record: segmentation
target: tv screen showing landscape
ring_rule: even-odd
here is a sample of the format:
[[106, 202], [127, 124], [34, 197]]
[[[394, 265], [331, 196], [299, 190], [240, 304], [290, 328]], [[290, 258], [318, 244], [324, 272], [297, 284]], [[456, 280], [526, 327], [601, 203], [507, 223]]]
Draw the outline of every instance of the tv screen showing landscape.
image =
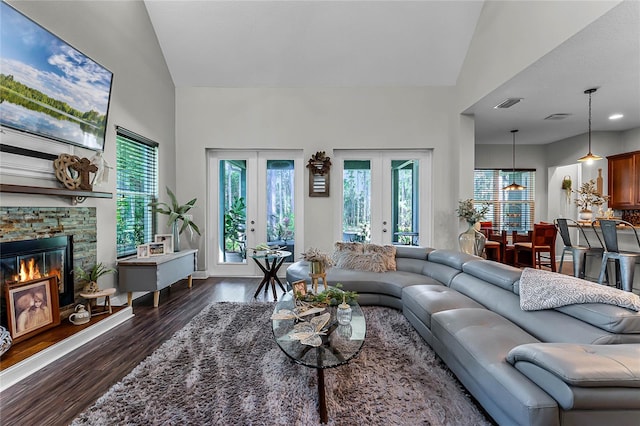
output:
[[112, 79], [112, 73], [2, 1], [0, 5], [1, 33], [0, 48], [0, 124], [6, 127], [94, 150], [103, 150]]

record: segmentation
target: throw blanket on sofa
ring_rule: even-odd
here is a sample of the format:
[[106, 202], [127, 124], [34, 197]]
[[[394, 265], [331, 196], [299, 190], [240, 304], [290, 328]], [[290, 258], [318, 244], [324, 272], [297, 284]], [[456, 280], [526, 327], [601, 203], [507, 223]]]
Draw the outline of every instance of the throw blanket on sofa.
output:
[[527, 311], [549, 309], [573, 304], [594, 303], [601, 303], [614, 305], [640, 312], [640, 299], [638, 295], [611, 287], [594, 283], [571, 276], [537, 269], [525, 268], [522, 273], [519, 284], [520, 300], [521, 309]]

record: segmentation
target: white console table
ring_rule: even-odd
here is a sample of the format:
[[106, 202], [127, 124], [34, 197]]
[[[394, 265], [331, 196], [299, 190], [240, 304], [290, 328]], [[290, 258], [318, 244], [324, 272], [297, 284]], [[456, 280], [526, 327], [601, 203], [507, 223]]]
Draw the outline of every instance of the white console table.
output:
[[136, 291], [154, 291], [154, 307], [158, 307], [160, 290], [184, 278], [188, 278], [188, 287], [192, 288], [192, 275], [196, 268], [197, 262], [197, 250], [192, 249], [158, 256], [154, 256], [147, 258], [131, 258], [117, 261], [119, 280], [119, 290], [128, 292], [128, 305], [132, 306], [132, 293]]

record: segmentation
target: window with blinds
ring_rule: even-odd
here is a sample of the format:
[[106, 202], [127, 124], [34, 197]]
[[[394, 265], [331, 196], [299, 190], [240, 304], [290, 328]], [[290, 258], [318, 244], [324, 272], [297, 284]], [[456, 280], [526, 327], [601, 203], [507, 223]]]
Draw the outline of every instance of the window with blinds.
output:
[[118, 127], [116, 140], [117, 144], [116, 176], [117, 184], [116, 192], [117, 198], [117, 256], [119, 257], [136, 254], [137, 245], [152, 242], [156, 227], [155, 218], [149, 203], [157, 201], [158, 185], [157, 149], [158, 144], [134, 133]]
[[[535, 170], [518, 170], [486, 169], [476, 169], [474, 173], [474, 201], [477, 208], [483, 204], [489, 204], [489, 209], [484, 220], [492, 222], [492, 227], [497, 230], [524, 232], [533, 229], [533, 224], [535, 220], [535, 204], [534, 200], [535, 188]], [[525, 186], [525, 190], [503, 190], [503, 188], [513, 182]]]

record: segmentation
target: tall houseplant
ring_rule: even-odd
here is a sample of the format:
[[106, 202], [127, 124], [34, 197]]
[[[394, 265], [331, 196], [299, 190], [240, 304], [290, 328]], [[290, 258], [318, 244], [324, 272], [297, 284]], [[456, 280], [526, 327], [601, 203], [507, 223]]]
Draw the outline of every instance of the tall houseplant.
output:
[[180, 251], [180, 234], [186, 230], [189, 229], [192, 234], [194, 230], [198, 235], [202, 235], [198, 227], [192, 220], [191, 215], [187, 215], [186, 213], [193, 208], [197, 200], [197, 197], [182, 205], [178, 203], [175, 194], [166, 186], [166, 190], [172, 204], [168, 204], [163, 202], [155, 202], [148, 204], [158, 213], [167, 215], [169, 216], [167, 225], [172, 228], [172, 232], [174, 241], [174, 251]]

